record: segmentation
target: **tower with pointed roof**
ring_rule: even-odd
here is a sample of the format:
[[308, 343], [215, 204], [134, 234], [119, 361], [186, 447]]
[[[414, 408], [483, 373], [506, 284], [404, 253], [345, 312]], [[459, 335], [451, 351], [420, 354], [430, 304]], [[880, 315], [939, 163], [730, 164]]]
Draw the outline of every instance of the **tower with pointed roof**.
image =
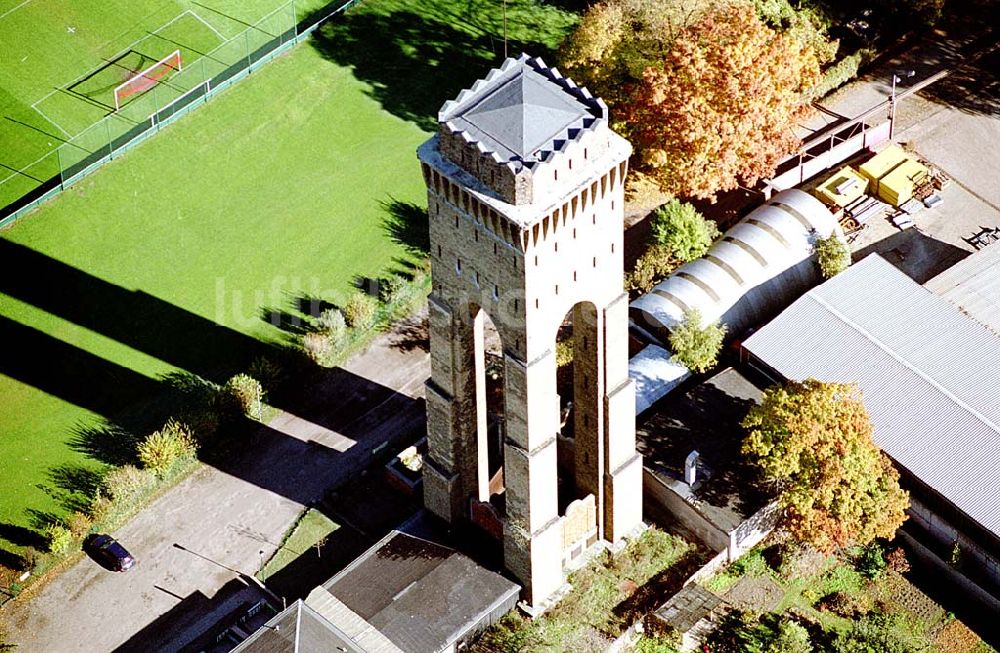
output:
[[[607, 105], [537, 58], [509, 59], [441, 108], [438, 132], [417, 150], [428, 192], [433, 289], [429, 298], [432, 375], [427, 385], [428, 451], [424, 467], [425, 503], [430, 510], [449, 522], [473, 521], [502, 539], [505, 565], [524, 583], [526, 601], [542, 607], [565, 583], [566, 569], [581, 552], [601, 540], [616, 543], [641, 524], [641, 459], [635, 449], [634, 389], [627, 372], [627, 296], [623, 291], [623, 184], [631, 145], [609, 128]], [[561, 498], [557, 457], [561, 427], [561, 409], [556, 383], [556, 337], [567, 314], [573, 323], [573, 454], [565, 464]], [[504, 381], [498, 456], [491, 453], [484, 375], [484, 316], [488, 316], [502, 340]]]

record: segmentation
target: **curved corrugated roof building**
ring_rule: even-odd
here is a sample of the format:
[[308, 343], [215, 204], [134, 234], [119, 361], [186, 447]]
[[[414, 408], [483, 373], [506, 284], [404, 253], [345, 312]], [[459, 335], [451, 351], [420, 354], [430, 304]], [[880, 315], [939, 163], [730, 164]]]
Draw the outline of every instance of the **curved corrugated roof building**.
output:
[[815, 239], [841, 233], [836, 219], [818, 199], [798, 189], [789, 189], [777, 194], [725, 233], [702, 258], [683, 265], [651, 291], [630, 303], [630, 314], [634, 323], [665, 341], [668, 330], [682, 321], [684, 312], [689, 309], [698, 309], [707, 323], [718, 320], [727, 326], [729, 334], [738, 335], [746, 328], [769, 318], [818, 282], [820, 277], [812, 256]]

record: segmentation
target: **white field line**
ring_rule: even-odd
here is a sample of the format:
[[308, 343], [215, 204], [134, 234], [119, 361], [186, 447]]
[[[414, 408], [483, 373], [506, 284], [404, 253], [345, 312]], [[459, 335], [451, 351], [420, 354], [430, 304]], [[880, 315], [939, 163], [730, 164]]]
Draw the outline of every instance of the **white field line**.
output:
[[221, 40], [224, 44], [228, 40], [215, 28], [208, 22], [204, 19], [199, 16], [194, 10], [188, 9], [187, 11], [191, 13], [194, 17], [205, 25], [217, 35]]
[[55, 149], [35, 161], [22, 167], [16, 171], [12, 172], [0, 180], [0, 184], [4, 183], [8, 180], [19, 175], [24, 174], [26, 170], [39, 163], [50, 156], [56, 153]]
[[65, 129], [57, 122], [53, 119], [48, 116], [38, 107], [33, 105], [32, 107], [49, 122], [55, 126], [67, 136], [71, 139], [76, 135], [71, 134]]
[[25, 0], [16, 6], [0, 15], [0, 20], [17, 10], [30, 3], [33, 0]]

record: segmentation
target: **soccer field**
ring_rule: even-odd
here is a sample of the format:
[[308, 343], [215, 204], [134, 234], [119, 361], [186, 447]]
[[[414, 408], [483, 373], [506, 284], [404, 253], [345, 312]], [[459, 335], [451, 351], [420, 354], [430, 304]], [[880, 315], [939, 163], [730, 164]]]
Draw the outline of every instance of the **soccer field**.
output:
[[[100, 2], [67, 2], [63, 0], [0, 0], [0, 208], [59, 172], [61, 159], [55, 149], [67, 142], [75, 143], [62, 150], [63, 168], [94, 147], [148, 119], [155, 110], [246, 55], [244, 54], [291, 28], [298, 19], [326, 3], [319, 0], [255, 0], [104, 0]], [[182, 66], [151, 89], [131, 97], [116, 111], [115, 87], [174, 52], [180, 52]], [[99, 127], [100, 134], [83, 133], [109, 114], [115, 116], [112, 125]]]
[[[79, 435], [164, 389], [163, 375], [184, 371], [219, 380], [243, 368], [259, 343], [283, 343], [288, 334], [264, 318], [271, 309], [294, 312], [301, 297], [341, 303], [356, 281], [404, 268], [413, 255], [392, 237], [385, 223], [397, 207], [425, 206], [425, 193], [415, 154], [441, 104], [501, 60], [500, 0], [368, 0], [320, 33], [85, 179], [0, 233], [0, 335], [5, 354], [0, 357], [0, 556], [36, 541], [38, 528], [84, 502], [105, 457]], [[510, 0], [511, 32], [544, 53], [573, 24], [573, 15], [530, 0]]]

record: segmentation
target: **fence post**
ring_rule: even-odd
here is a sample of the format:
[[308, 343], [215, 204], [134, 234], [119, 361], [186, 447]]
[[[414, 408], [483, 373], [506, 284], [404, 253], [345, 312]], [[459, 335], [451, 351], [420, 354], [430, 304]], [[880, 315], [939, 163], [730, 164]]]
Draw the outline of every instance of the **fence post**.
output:
[[109, 160], [113, 158], [113, 145], [111, 137], [110, 124], [110, 116], [104, 118], [106, 129], [106, 134], [108, 142], [109, 154], [108, 153]]
[[246, 52], [247, 70], [248, 74], [253, 73], [250, 57], [249, 31], [252, 28], [248, 28], [244, 31]]

